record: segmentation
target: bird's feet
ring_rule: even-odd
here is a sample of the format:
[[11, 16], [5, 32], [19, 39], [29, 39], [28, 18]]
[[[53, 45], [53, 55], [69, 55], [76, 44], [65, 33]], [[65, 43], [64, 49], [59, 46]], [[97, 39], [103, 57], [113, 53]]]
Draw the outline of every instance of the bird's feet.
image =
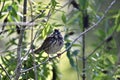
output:
[[61, 56], [60, 52], [58, 55], [57, 53], [57, 57], [60, 58]]

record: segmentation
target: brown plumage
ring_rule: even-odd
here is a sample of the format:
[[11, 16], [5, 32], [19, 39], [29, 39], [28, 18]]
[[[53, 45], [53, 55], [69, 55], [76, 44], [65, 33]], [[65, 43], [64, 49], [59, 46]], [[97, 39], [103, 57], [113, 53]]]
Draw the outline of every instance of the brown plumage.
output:
[[48, 54], [53, 54], [59, 51], [60, 49], [61, 51], [61, 47], [62, 48], [64, 43], [63, 38], [61, 34], [58, 29], [55, 29], [53, 33], [46, 38], [41, 46], [37, 49], [33, 51], [33, 52], [38, 54], [39, 52], [44, 51]]

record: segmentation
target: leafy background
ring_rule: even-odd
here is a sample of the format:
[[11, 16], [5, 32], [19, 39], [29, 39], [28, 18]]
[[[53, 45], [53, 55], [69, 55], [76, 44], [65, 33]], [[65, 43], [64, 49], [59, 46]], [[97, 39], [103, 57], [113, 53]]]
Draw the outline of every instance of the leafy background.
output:
[[[118, 0], [95, 0], [97, 1], [91, 0], [53, 0], [35, 0], [37, 1], [29, 0], [0, 0], [0, 56], [0, 79], [3, 80], [13, 80], [11, 79], [18, 80], [120, 80], [119, 60], [120, 62], [120, 37], [119, 39], [120, 31], [120, 5], [119, 7], [120, 1]], [[62, 52], [66, 50], [59, 59], [57, 56], [53, 57], [51, 61], [48, 60], [48, 55], [41, 51], [39, 55], [33, 55], [28, 51], [38, 48], [42, 43], [46, 36], [50, 34], [54, 29], [59, 29], [64, 37], [64, 42], [65, 44], [62, 50], [58, 53]], [[87, 31], [89, 32], [84, 32]]]

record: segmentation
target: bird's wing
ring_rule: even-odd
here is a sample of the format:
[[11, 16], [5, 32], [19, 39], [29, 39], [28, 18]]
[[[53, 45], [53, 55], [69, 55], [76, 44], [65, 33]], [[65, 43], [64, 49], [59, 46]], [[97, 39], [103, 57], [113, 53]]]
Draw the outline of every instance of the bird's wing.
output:
[[43, 50], [44, 50], [50, 47], [53, 42], [54, 44], [54, 40], [55, 41], [53, 37], [47, 37], [44, 41], [43, 43], [38, 49], [34, 50], [34, 54], [35, 52], [36, 54], [42, 51]]
[[53, 37], [47, 37], [44, 41], [42, 45], [41, 46], [42, 49], [44, 50], [49, 47], [50, 47], [53, 42], [54, 44], [54, 40], [55, 41]]

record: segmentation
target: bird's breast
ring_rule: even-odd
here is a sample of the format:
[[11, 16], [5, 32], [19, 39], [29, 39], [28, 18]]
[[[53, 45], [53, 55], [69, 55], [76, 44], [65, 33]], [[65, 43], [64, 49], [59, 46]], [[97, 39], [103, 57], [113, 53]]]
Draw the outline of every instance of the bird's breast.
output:
[[63, 46], [63, 40], [57, 40], [53, 42], [49, 48], [45, 50], [46, 53], [51, 54], [57, 53], [60, 49], [61, 51], [61, 49]]

